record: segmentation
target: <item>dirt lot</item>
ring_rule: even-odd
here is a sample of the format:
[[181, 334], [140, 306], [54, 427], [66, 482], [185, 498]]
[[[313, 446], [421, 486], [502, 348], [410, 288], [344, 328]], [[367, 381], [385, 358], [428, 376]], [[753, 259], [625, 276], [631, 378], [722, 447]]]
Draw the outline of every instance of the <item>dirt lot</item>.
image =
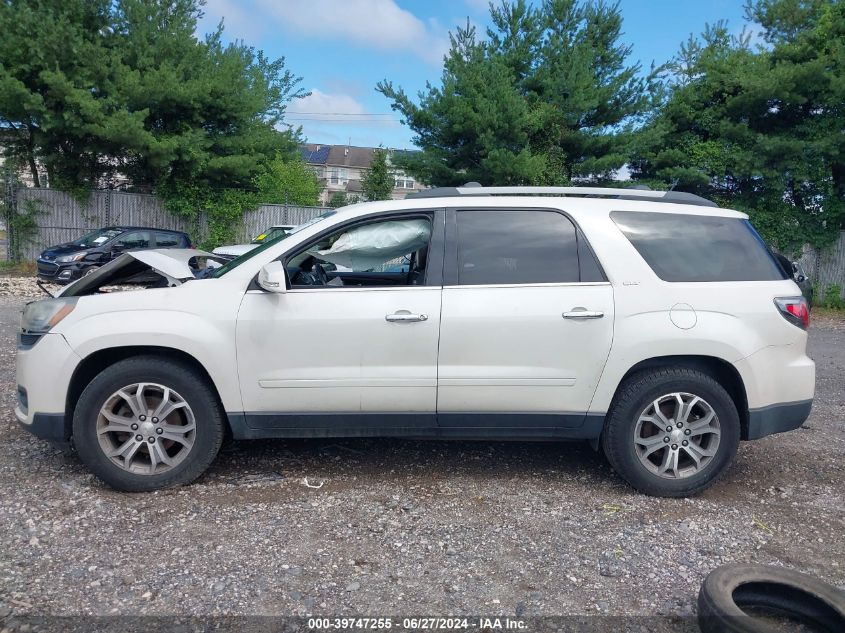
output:
[[817, 398], [810, 421], [798, 431], [742, 445], [735, 464], [722, 481], [700, 497], [683, 500], [653, 499], [635, 493], [613, 474], [602, 457], [583, 444], [426, 442], [381, 440], [244, 442], [226, 448], [207, 475], [189, 487], [154, 494], [120, 494], [104, 487], [72, 456], [64, 455], [19, 429], [13, 417], [15, 337], [22, 297], [0, 297], [0, 615], [0, 624], [26, 614], [258, 614], [404, 615], [495, 614], [514, 616], [588, 614], [691, 616], [702, 578], [714, 567], [732, 561], [770, 563], [804, 571], [845, 587], [845, 325], [822, 319], [811, 328], [810, 347], [818, 368]]

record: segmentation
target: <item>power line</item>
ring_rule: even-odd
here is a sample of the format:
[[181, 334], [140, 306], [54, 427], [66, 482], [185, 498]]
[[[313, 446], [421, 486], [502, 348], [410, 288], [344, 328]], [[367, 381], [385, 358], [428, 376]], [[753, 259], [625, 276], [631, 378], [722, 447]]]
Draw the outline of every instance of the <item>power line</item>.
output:
[[379, 113], [370, 113], [348, 112], [311, 112], [289, 111], [288, 112], [293, 115], [310, 115], [329, 116], [327, 115], [336, 116], [353, 116], [357, 117], [380, 116], [395, 116], [395, 112]]

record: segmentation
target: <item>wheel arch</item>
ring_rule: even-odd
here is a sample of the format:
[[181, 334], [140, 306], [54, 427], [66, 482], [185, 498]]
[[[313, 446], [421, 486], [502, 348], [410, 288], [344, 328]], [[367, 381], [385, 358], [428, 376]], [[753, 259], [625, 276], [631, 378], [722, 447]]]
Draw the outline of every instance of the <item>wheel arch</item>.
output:
[[702, 355], [668, 355], [645, 359], [638, 362], [628, 369], [619, 382], [611, 402], [612, 407], [625, 381], [635, 374], [652, 369], [672, 367], [680, 367], [699, 371], [709, 376], [715, 380], [726, 390], [733, 400], [738, 412], [741, 426], [741, 439], [746, 440], [748, 436], [749, 420], [749, 411], [746, 388], [741, 375], [731, 363], [718, 357]]
[[206, 382], [216, 396], [218, 404], [226, 422], [227, 434], [232, 432], [218, 388], [208, 371], [199, 360], [185, 351], [170, 347], [134, 345], [107, 348], [96, 351], [88, 355], [78, 364], [73, 373], [69, 385], [66, 397], [65, 412], [66, 420], [72, 420], [76, 405], [86, 386], [102, 371], [115, 363], [129, 358], [148, 355], [173, 360], [189, 366]]

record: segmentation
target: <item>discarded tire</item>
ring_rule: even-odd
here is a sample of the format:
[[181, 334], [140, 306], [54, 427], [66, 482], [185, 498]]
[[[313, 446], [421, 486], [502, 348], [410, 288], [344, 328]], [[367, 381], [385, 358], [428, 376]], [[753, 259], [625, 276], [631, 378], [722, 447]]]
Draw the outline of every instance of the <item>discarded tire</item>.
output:
[[784, 618], [813, 627], [813, 631], [840, 633], [845, 630], [845, 593], [811, 576], [782, 568], [762, 565], [735, 564], [718, 567], [708, 575], [701, 587], [698, 599], [698, 620], [700, 629], [705, 633], [777, 633], [782, 630], [767, 622], [765, 618]]

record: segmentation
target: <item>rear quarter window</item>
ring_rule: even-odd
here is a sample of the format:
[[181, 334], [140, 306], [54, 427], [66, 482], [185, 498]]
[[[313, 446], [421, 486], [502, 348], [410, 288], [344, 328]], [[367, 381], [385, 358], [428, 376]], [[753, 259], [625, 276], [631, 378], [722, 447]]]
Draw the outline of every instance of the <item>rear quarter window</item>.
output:
[[758, 234], [747, 220], [739, 218], [644, 212], [615, 211], [610, 214], [611, 218], [660, 279], [671, 282], [765, 281], [786, 279], [786, 275], [777, 263]]

